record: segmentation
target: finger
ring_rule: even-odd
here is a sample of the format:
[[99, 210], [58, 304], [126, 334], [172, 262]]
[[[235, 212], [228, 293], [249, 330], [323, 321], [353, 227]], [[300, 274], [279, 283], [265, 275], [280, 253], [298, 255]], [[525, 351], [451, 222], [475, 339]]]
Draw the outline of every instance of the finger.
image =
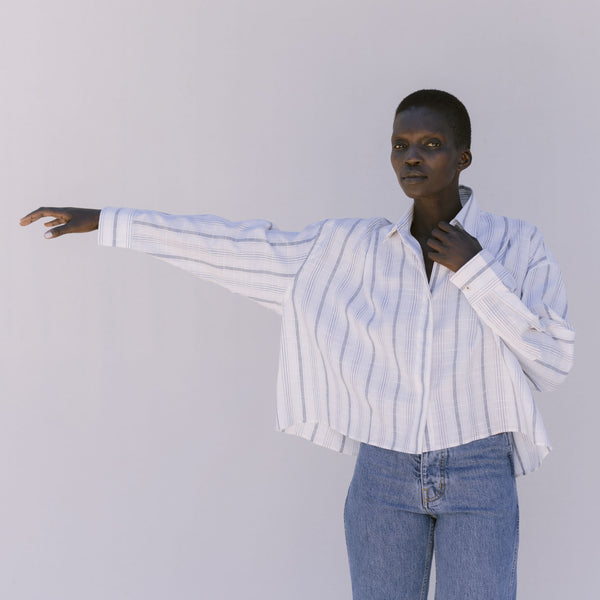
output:
[[455, 229], [456, 230], [465, 234], [472, 239], [477, 239], [473, 236], [467, 231], [464, 228], [459, 222], [456, 222]]
[[42, 209], [41, 208], [31, 212], [22, 218], [20, 220], [20, 225], [24, 226], [29, 224], [37, 220], [43, 216], [41, 213], [44, 210]]
[[45, 223], [44, 224], [45, 227], [52, 227], [60, 225], [65, 224], [69, 221], [63, 218], [57, 218]]
[[60, 217], [64, 216], [64, 212], [60, 209], [56, 208], [51, 208], [41, 207], [24, 216], [20, 221], [20, 224], [23, 226], [28, 225], [36, 221], [41, 218], [46, 217]]
[[435, 228], [434, 228], [431, 233], [431, 238], [428, 239], [436, 239], [442, 242], [448, 240], [448, 232], [442, 231], [441, 229]]
[[445, 248], [445, 245], [438, 239], [433, 238], [429, 238], [426, 242], [427, 246], [437, 251], [439, 251]]
[[446, 256], [442, 254], [443, 253], [432, 251], [434, 252], [428, 252], [427, 256], [428, 256], [429, 259], [433, 261], [441, 264]]
[[437, 226], [439, 229], [445, 232], [451, 232], [455, 230], [454, 226], [446, 222], [442, 221], [440, 221]]
[[45, 238], [50, 239], [58, 237], [67, 233], [71, 233], [71, 228], [69, 224], [67, 224], [48, 230], [44, 235]]

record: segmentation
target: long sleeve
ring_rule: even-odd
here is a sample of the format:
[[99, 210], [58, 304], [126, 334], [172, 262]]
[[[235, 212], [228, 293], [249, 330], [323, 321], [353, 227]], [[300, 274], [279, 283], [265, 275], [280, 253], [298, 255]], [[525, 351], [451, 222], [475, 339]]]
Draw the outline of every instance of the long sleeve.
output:
[[308, 256], [320, 230], [319, 224], [309, 226], [300, 233], [284, 232], [277, 229], [268, 221], [256, 220], [237, 222], [231, 222], [213, 215], [181, 216], [152, 211], [121, 208], [104, 208], [101, 213], [98, 240], [100, 245], [127, 248], [141, 251], [168, 262], [204, 279], [213, 281], [236, 293], [241, 294], [280, 312], [283, 299], [296, 274]]
[[436, 265], [428, 283], [419, 250], [410, 233], [412, 206], [395, 226], [386, 219], [329, 219], [294, 234], [280, 231], [267, 221], [230, 222], [216, 216], [174, 216], [156, 212], [108, 208], [101, 212], [99, 244], [140, 250], [249, 297], [281, 314], [280, 358], [277, 391], [277, 428], [340, 452], [357, 453], [361, 442], [412, 454], [452, 447], [501, 432], [511, 432], [515, 453], [515, 474], [525, 474], [537, 468], [551, 447], [531, 389], [550, 390], [559, 384], [573, 365], [574, 333], [568, 322], [565, 290], [558, 266], [546, 248], [538, 230], [529, 223], [480, 211], [470, 190], [464, 188], [462, 209], [455, 221], [479, 239], [484, 249], [455, 273]]
[[540, 232], [535, 229], [529, 246], [531, 250], [524, 278], [519, 287], [512, 274], [485, 248], [452, 276], [451, 282], [459, 288], [483, 322], [497, 334], [517, 358], [525, 374], [538, 391], [548, 391], [556, 388], [564, 379], [570, 370], [574, 360], [574, 331], [567, 320], [567, 304], [565, 288], [560, 270], [544, 243]]

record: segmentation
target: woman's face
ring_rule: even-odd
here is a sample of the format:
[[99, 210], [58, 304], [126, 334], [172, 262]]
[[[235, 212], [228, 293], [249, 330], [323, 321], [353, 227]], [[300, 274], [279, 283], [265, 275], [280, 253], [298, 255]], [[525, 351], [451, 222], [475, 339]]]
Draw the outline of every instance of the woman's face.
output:
[[458, 187], [458, 178], [461, 171], [468, 167], [471, 161], [471, 153], [467, 150], [459, 150], [456, 145], [454, 134], [445, 117], [439, 112], [430, 108], [420, 107], [408, 109], [399, 113], [394, 120], [392, 139], [391, 162], [401, 187], [407, 196], [414, 199], [425, 198], [444, 198], [448, 192], [455, 192]]

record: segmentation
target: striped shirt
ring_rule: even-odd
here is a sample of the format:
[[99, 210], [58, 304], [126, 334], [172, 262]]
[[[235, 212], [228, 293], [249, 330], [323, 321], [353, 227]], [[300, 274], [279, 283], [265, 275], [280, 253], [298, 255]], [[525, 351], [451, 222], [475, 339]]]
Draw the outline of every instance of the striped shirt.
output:
[[481, 211], [470, 189], [460, 186], [462, 208], [453, 221], [478, 239], [483, 249], [455, 273], [435, 262], [428, 282], [420, 246], [410, 232], [413, 213], [412, 206], [395, 225], [386, 219], [329, 219], [309, 226], [299, 232], [283, 232], [262, 219], [234, 223], [213, 215], [183, 216], [123, 208], [106, 208], [100, 213], [99, 244], [140, 250], [221, 285], [280, 313], [282, 320], [276, 419], [277, 428], [340, 452], [356, 454], [361, 442], [412, 454], [456, 446], [501, 432], [511, 432], [517, 475], [535, 470], [551, 447], [532, 392], [555, 389], [571, 368], [574, 351], [574, 332], [567, 320], [567, 300], [559, 267], [545, 246], [540, 231], [529, 223]]

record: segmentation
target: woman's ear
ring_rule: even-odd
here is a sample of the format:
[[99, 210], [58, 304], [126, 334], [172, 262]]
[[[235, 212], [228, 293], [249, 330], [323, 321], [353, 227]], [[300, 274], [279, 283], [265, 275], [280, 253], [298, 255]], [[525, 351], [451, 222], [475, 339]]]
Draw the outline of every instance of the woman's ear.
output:
[[461, 171], [467, 168], [471, 165], [472, 161], [472, 154], [470, 150], [466, 150], [461, 153], [461, 155], [459, 160], [458, 167], [459, 171]]

